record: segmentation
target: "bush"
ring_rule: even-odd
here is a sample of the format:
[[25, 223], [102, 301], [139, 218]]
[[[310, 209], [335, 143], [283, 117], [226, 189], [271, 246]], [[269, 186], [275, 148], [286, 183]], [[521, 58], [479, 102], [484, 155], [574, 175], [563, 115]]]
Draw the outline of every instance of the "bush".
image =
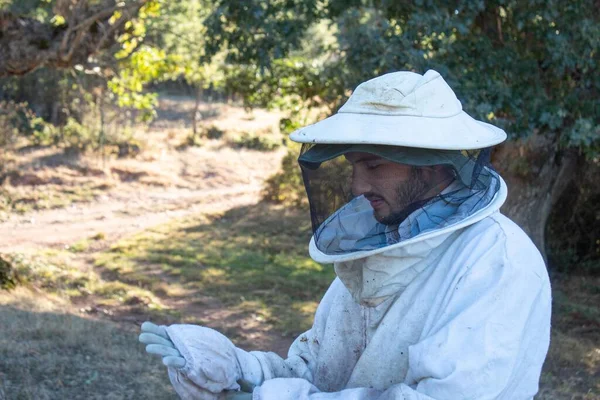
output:
[[91, 147], [95, 147], [98, 141], [93, 131], [89, 128], [78, 122], [75, 118], [69, 117], [65, 126], [60, 129], [60, 136], [57, 142], [68, 149], [83, 151]]
[[298, 152], [289, 147], [288, 152], [282, 161], [281, 170], [266, 180], [262, 194], [262, 198], [269, 202], [277, 203], [300, 208], [306, 208], [308, 203], [301, 175], [300, 169], [297, 163]]
[[132, 140], [124, 140], [119, 142], [115, 143], [118, 149], [117, 156], [118, 158], [122, 158], [135, 157], [141, 153], [141, 147], [138, 141]]
[[265, 151], [271, 151], [281, 146], [281, 142], [274, 139], [270, 137], [250, 133], [246, 133], [241, 135], [233, 137], [231, 143], [234, 148], [245, 148], [254, 150]]
[[12, 102], [0, 102], [0, 147], [10, 147], [15, 144], [19, 135], [19, 126], [21, 122], [22, 109], [27, 107], [25, 103], [16, 103]]
[[294, 131], [302, 127], [303, 126], [298, 119], [299, 118], [281, 118], [279, 121], [279, 129], [281, 134], [288, 135], [290, 134]]
[[65, 125], [61, 127], [56, 126], [39, 117], [28, 107], [27, 103], [18, 103], [11, 101], [6, 102], [0, 102], [0, 147], [12, 147], [20, 136], [29, 139], [33, 144], [40, 145], [50, 145], [55, 144], [66, 148], [81, 151], [85, 150], [90, 147], [96, 147], [97, 139], [93, 129], [81, 123], [72, 117], [68, 117]]
[[201, 147], [204, 143], [204, 139], [218, 140], [222, 138], [225, 132], [217, 127], [213, 125], [205, 129], [204, 126], [198, 133], [191, 132], [180, 145], [177, 146], [177, 149], [182, 150], [188, 147]]
[[6, 259], [0, 253], [0, 290], [9, 290], [15, 288], [19, 280], [10, 260]]
[[0, 104], [0, 147], [10, 147], [14, 146], [19, 137], [28, 137], [36, 144], [49, 144], [54, 140], [55, 130], [54, 126], [46, 122], [35, 114], [29, 107], [27, 103], [17, 103], [13, 101], [2, 101]]
[[220, 139], [224, 136], [224, 131], [213, 125], [209, 127], [204, 131], [202, 136], [203, 136], [209, 139]]
[[183, 142], [176, 147], [177, 150], [184, 150], [188, 147], [201, 147], [203, 144], [203, 140], [202, 135], [191, 132], [183, 141]]

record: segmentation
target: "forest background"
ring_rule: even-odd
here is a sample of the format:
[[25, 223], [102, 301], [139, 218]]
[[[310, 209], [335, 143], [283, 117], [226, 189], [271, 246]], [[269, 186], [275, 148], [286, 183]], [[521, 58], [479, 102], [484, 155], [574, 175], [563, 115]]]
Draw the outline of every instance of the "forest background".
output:
[[[131, 349], [132, 327], [149, 316], [166, 323], [183, 319], [215, 325], [247, 346], [274, 345], [279, 351], [309, 323], [311, 313], [333, 275], [306, 258], [305, 243], [288, 244], [310, 236], [303, 189], [295, 162], [298, 149], [285, 138], [292, 130], [334, 113], [361, 81], [395, 70], [440, 71], [472, 117], [500, 126], [509, 134], [509, 140], [495, 149], [491, 160], [509, 185], [509, 198], [502, 211], [524, 228], [547, 260], [554, 287], [553, 346], [544, 370], [540, 398], [600, 398], [600, 187], [600, 119], [599, 92], [600, 6], [597, 1], [494, 1], [282, 0], [266, 1], [142, 0], [0, 0], [0, 238], [0, 283], [3, 287], [0, 318], [0, 398], [116, 398], [173, 396], [157, 365], [150, 364], [138, 349]], [[188, 197], [185, 207], [164, 201], [151, 203], [184, 219], [139, 213], [138, 228], [112, 232], [102, 219], [85, 227], [77, 241], [43, 242], [29, 248], [25, 240], [10, 242], [9, 238], [44, 235], [45, 224], [32, 232], [22, 221], [67, 218], [74, 207], [117, 199], [115, 192], [146, 194], [157, 186], [174, 198]], [[223, 174], [224, 165], [238, 162], [256, 172]], [[96, 340], [95, 348], [83, 339], [99, 333], [115, 337], [114, 341]], [[231, 219], [237, 221], [235, 247], [226, 241]], [[185, 174], [159, 175], [158, 171], [185, 164]], [[127, 353], [126, 367], [112, 368], [107, 361]], [[213, 208], [227, 196], [248, 201]], [[60, 354], [75, 348], [80, 367]], [[51, 336], [66, 337], [57, 349], [49, 350]], [[42, 372], [50, 368], [57, 376], [51, 379]], [[52, 326], [51, 334], [42, 334], [44, 326]], [[92, 362], [101, 352], [105, 362]], [[16, 338], [30, 338], [26, 346]], [[233, 278], [242, 275], [245, 286]]]

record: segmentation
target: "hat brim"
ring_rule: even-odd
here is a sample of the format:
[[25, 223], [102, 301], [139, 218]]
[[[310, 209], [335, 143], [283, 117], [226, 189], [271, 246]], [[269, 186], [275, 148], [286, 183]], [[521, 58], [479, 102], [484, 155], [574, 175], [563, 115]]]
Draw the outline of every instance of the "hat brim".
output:
[[465, 185], [470, 186], [475, 166], [474, 161], [460, 152], [455, 150], [446, 150], [413, 148], [402, 146], [398, 146], [363, 144], [316, 144], [299, 156], [298, 161], [301, 166], [313, 170], [319, 168], [322, 163], [351, 152], [362, 152], [376, 155], [397, 163], [421, 167], [437, 165], [445, 165], [453, 167]]
[[470, 150], [490, 147], [506, 140], [506, 133], [501, 129], [489, 124], [474, 119], [464, 112], [454, 116], [437, 118], [417, 116], [402, 116], [350, 113], [338, 113], [323, 120], [295, 131], [290, 136], [291, 140], [301, 143], [356, 144], [376, 144], [446, 150]]

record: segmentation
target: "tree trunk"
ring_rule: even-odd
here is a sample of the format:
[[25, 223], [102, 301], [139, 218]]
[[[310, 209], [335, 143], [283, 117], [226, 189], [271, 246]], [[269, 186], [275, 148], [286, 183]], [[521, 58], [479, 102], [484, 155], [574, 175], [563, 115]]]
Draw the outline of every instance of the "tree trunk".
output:
[[510, 141], [498, 147], [493, 156], [493, 164], [506, 182], [508, 187], [508, 198], [501, 211], [521, 227], [530, 237], [539, 250], [546, 261], [545, 231], [550, 212], [572, 180], [580, 164], [580, 157], [576, 152], [571, 150], [559, 152], [555, 143], [550, 142], [547, 138], [535, 135], [525, 140]]
[[202, 85], [200, 85], [196, 88], [196, 92], [195, 105], [194, 110], [192, 118], [193, 128], [193, 135], [196, 136], [198, 132], [197, 127], [198, 121], [202, 119], [202, 116], [199, 110], [200, 102], [202, 98], [203, 90]]

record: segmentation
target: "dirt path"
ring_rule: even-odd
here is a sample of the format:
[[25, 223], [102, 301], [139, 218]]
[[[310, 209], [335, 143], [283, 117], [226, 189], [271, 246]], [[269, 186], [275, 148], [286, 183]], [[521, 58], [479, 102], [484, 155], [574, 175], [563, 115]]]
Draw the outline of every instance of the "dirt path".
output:
[[55, 247], [64, 247], [102, 232], [107, 243], [112, 243], [124, 236], [170, 220], [192, 214], [221, 212], [231, 208], [257, 203], [261, 186], [256, 184], [238, 184], [233, 186], [199, 190], [179, 189], [175, 188], [157, 191], [135, 191], [123, 195], [115, 194], [102, 196], [97, 202], [74, 205], [66, 209], [59, 209], [31, 212], [24, 216], [0, 223], [0, 252], [11, 252], [34, 248]]
[[138, 134], [145, 142], [144, 151], [136, 158], [102, 160], [99, 155], [66, 155], [59, 149], [51, 148], [27, 150], [13, 155], [11, 177], [7, 183], [29, 202], [39, 202], [45, 192], [61, 195], [82, 187], [107, 187], [90, 202], [77, 202], [65, 208], [26, 212], [22, 215], [13, 214], [3, 221], [0, 217], [0, 251], [18, 251], [30, 248], [65, 246], [99, 233], [103, 234], [107, 242], [112, 242], [123, 236], [169, 220], [195, 213], [213, 213], [256, 202], [265, 179], [278, 169], [285, 150], [266, 152], [232, 148], [228, 143], [229, 136], [247, 132], [272, 136], [280, 115], [258, 110], [249, 115], [242, 108], [223, 104], [204, 104], [200, 109], [209, 116], [203, 122], [204, 126], [220, 128], [224, 135], [221, 140], [206, 140], [198, 147], [180, 148], [190, 133], [189, 118], [194, 102], [188, 98], [166, 97], [160, 101], [159, 117], [148, 130]]
[[[197, 214], [223, 212], [235, 207], [255, 204], [260, 198], [261, 184], [239, 184], [229, 187], [198, 190], [174, 189], [150, 192], [137, 192], [120, 195], [105, 196], [97, 202], [62, 209], [31, 213], [17, 220], [0, 223], [0, 252], [10, 252], [51, 247], [63, 247], [102, 232], [105, 236], [99, 247], [91, 250], [98, 251], [116, 242], [120, 238], [173, 219]], [[257, 315], [230, 310], [225, 307], [216, 299], [194, 292], [177, 298], [159, 297], [164, 305], [173, 310], [177, 310], [189, 320], [195, 320], [236, 338], [236, 344], [249, 350], [270, 350], [285, 356], [293, 338], [283, 336], [262, 322]], [[92, 297], [77, 304], [77, 308], [94, 317], [108, 319], [136, 330], [148, 317], [141, 313], [121, 312], [116, 309], [99, 308]], [[82, 268], [92, 268], [89, 254], [81, 254], [76, 260], [82, 264]]]
[[[79, 202], [63, 208], [27, 212], [22, 215], [15, 214], [0, 223], [0, 252], [23, 252], [48, 248], [63, 248], [101, 234], [102, 240], [89, 242], [91, 246], [85, 253], [74, 255], [74, 262], [82, 269], [93, 269], [93, 254], [107, 248], [121, 238], [173, 219], [194, 215], [224, 212], [232, 208], [254, 204], [259, 201], [264, 180], [279, 168], [284, 151], [264, 152], [231, 148], [225, 139], [206, 142], [202, 147], [176, 149], [189, 132], [188, 110], [193, 103], [186, 99], [168, 98], [163, 101], [158, 120], [148, 134], [147, 151], [135, 159], [110, 160], [101, 165], [97, 159], [82, 157], [71, 159], [58, 150], [44, 149], [30, 151], [19, 155], [14, 168], [20, 172], [22, 185], [34, 182], [36, 186], [22, 186], [23, 190], [32, 192], [47, 190], [43, 182], [57, 182], [66, 187], [103, 184], [110, 188], [90, 202]], [[189, 293], [185, 296], [173, 298], [158, 295], [167, 307], [179, 311], [189, 320], [195, 320], [234, 336], [238, 344], [249, 349], [267, 349], [284, 355], [292, 339], [272, 330], [252, 313], [241, 314], [228, 310], [216, 299], [197, 293]], [[211, 123], [225, 130], [258, 131], [269, 129], [278, 121], [278, 116], [257, 111], [250, 118], [243, 110], [222, 105]], [[95, 298], [91, 297], [72, 304], [76, 309], [93, 318], [110, 319], [129, 329], [136, 329], [148, 316], [122, 308], [108, 309], [96, 306]]]

